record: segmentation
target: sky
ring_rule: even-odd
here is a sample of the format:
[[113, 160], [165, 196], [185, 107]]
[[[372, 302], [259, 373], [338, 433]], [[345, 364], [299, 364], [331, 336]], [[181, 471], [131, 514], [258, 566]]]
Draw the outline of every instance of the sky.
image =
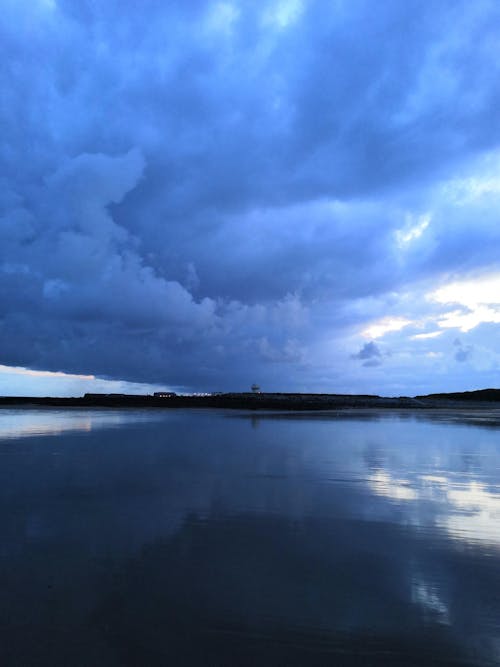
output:
[[262, 390], [407, 395], [500, 386], [500, 4], [495, 0], [381, 0], [168, 0], [3, 0], [0, 30], [0, 394], [79, 395], [86, 391], [246, 391], [256, 381]]

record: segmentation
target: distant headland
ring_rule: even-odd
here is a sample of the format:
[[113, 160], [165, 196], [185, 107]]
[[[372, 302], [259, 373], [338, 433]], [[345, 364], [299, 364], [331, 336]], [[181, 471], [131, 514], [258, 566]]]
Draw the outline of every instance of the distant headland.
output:
[[310, 410], [330, 410], [352, 408], [430, 409], [439, 408], [485, 408], [500, 407], [500, 389], [485, 389], [474, 391], [432, 394], [412, 397], [384, 397], [376, 395], [362, 395], [314, 393], [283, 393], [247, 392], [211, 393], [187, 395], [170, 392], [161, 392], [151, 395], [129, 394], [106, 394], [88, 393], [80, 397], [50, 397], [0, 396], [0, 407], [16, 406], [80, 407], [141, 408], [202, 408], [305, 411]]

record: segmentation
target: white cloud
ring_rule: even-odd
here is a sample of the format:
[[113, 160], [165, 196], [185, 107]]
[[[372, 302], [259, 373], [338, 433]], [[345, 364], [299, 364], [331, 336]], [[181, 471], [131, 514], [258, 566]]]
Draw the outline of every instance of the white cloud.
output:
[[412, 320], [402, 317], [385, 317], [372, 323], [362, 331], [362, 335], [366, 338], [373, 339], [381, 338], [387, 333], [399, 331], [414, 323]]
[[115, 393], [146, 394], [161, 390], [172, 390], [172, 387], [161, 384], [137, 383], [118, 380], [109, 380], [92, 375], [74, 374], [57, 371], [34, 370], [29, 368], [0, 365], [0, 395], [7, 396], [15, 395], [28, 396], [81, 396], [85, 393]]
[[456, 281], [443, 286], [427, 295], [429, 299], [444, 305], [456, 304], [463, 308], [443, 313], [436, 322], [442, 328], [457, 328], [464, 332], [468, 332], [483, 323], [500, 323], [500, 274], [491, 274], [475, 278]]
[[296, 22], [300, 17], [304, 9], [303, 0], [280, 0], [273, 4], [264, 11], [262, 19], [264, 24], [273, 26], [278, 28], [283, 29]]
[[449, 179], [441, 186], [440, 196], [458, 206], [464, 206], [481, 203], [481, 200], [497, 199], [500, 194], [500, 154], [498, 150], [491, 150], [483, 154], [462, 168], [464, 173]]
[[454, 311], [447, 312], [437, 319], [437, 325], [444, 329], [451, 329], [455, 328], [465, 333], [470, 331], [481, 324], [488, 323], [500, 323], [500, 312], [492, 308], [481, 306], [476, 306], [472, 312]]
[[443, 304], [460, 304], [468, 308], [474, 309], [482, 305], [500, 305], [500, 273], [494, 273], [473, 278], [458, 280], [445, 285], [430, 293], [429, 298]]
[[217, 2], [211, 5], [205, 21], [205, 26], [208, 31], [218, 33], [229, 35], [232, 33], [235, 22], [237, 21], [240, 13], [239, 9], [232, 3], [227, 2]]
[[404, 228], [396, 230], [395, 235], [396, 241], [399, 248], [405, 248], [414, 241], [420, 238], [427, 228], [428, 228], [431, 221], [431, 215], [429, 213], [419, 216], [418, 216], [416, 220], [410, 215], [407, 216], [407, 222]]
[[442, 335], [443, 333], [444, 332], [437, 330], [439, 331], [432, 331], [432, 332], [416, 334], [410, 337], [413, 340], [424, 340], [436, 338]]
[[4, 374], [34, 377], [43, 378], [58, 378], [82, 380], [95, 380], [95, 375], [84, 375], [70, 374], [62, 372], [46, 371], [34, 370], [22, 367], [16, 367], [0, 365], [0, 374]]

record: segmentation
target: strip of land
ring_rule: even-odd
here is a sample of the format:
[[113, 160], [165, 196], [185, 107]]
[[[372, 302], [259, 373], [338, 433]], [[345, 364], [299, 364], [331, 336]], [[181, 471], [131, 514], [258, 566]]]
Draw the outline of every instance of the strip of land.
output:
[[97, 394], [86, 394], [81, 397], [30, 397], [10, 396], [0, 397], [0, 406], [94, 407], [131, 408], [202, 408], [303, 411], [308, 410], [331, 410], [348, 408], [437, 409], [479, 408], [500, 409], [500, 389], [485, 389], [468, 392], [433, 394], [413, 397], [383, 397], [375, 395], [282, 393], [222, 393], [198, 395], [181, 395], [170, 393], [163, 395]]

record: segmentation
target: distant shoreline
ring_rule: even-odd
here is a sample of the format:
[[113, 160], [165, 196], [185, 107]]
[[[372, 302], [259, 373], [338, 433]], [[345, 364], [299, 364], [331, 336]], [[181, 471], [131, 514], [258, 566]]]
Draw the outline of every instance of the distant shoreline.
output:
[[81, 397], [52, 397], [0, 396], [0, 407], [21, 407], [42, 406], [63, 408], [68, 407], [152, 408], [202, 408], [303, 411], [330, 410], [350, 408], [405, 409], [438, 409], [465, 408], [469, 409], [500, 408], [500, 389], [486, 389], [470, 392], [452, 393], [410, 397], [383, 397], [372, 395], [280, 393], [224, 393], [201, 395], [170, 395], [165, 397], [145, 395], [115, 394], [87, 394]]

